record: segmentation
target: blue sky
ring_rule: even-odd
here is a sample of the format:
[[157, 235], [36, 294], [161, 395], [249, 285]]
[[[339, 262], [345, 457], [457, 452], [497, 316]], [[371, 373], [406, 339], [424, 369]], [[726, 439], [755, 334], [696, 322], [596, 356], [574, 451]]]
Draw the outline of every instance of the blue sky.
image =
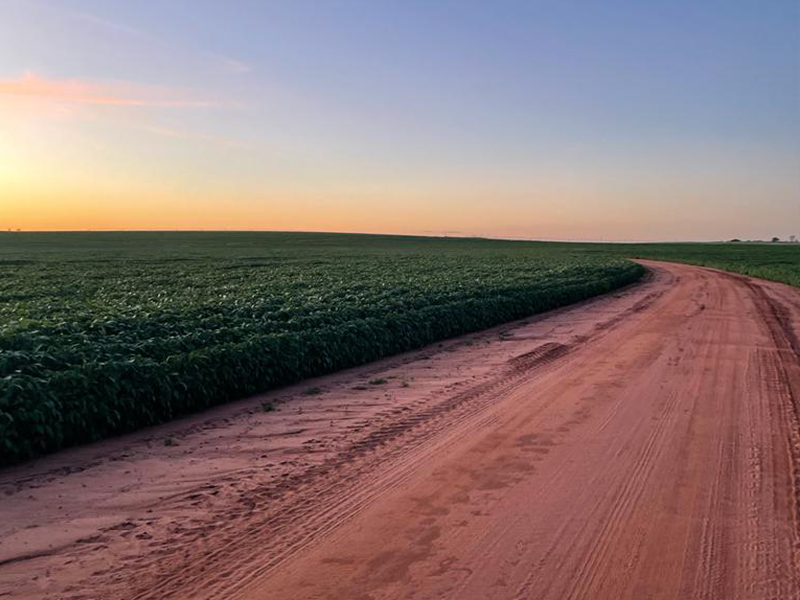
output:
[[7, 166], [0, 174], [0, 203], [25, 228], [242, 228], [472, 234], [557, 239], [711, 239], [800, 234], [800, 2], [228, 2], [51, 2], [0, 0], [0, 109], [0, 156]]

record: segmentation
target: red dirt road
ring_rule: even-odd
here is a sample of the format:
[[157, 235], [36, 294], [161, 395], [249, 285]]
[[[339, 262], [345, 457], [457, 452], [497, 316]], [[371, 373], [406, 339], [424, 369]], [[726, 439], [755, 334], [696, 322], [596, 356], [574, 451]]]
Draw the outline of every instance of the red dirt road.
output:
[[[654, 273], [645, 283], [590, 302], [236, 404], [143, 433], [63, 453], [0, 474], [0, 598], [119, 599], [535, 599], [800, 599], [800, 292], [786, 286], [690, 266], [647, 262]], [[263, 401], [275, 402], [275, 413], [258, 410]]]

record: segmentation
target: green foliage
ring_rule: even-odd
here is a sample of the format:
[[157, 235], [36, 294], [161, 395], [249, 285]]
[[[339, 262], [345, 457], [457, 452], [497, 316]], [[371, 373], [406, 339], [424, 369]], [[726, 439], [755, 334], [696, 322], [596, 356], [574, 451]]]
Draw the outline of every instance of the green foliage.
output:
[[721, 244], [665, 244], [648, 247], [641, 246], [636, 249], [636, 255], [641, 257], [682, 262], [711, 267], [781, 282], [800, 287], [800, 244], [729, 243]]
[[37, 234], [0, 234], [0, 462], [9, 463], [69, 445], [83, 443], [168, 420], [189, 412], [379, 358], [581, 300], [639, 279], [643, 268], [613, 256], [589, 257], [550, 245], [496, 241], [320, 234], [227, 233], [153, 233]]
[[574, 251], [583, 252], [587, 255], [612, 256], [632, 258], [643, 258], [686, 263], [709, 267], [776, 281], [800, 287], [800, 243], [727, 242], [729, 243], [673, 243], [651, 244], [588, 244], [572, 245]]

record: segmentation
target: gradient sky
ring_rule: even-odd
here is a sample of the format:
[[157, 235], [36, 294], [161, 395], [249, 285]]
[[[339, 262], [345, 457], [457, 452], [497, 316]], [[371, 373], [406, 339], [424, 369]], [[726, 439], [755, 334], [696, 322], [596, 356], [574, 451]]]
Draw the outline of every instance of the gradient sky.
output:
[[0, 229], [250, 229], [361, 231], [554, 239], [657, 240], [783, 237], [800, 233], [800, 2], [793, 0], [439, 2], [433, 1], [160, 1], [0, 0]]

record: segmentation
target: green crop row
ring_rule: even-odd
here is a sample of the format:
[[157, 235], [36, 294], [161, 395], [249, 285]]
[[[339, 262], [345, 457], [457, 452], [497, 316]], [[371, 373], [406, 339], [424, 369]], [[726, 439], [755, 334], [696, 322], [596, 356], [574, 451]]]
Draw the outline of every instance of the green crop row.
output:
[[171, 234], [158, 244], [126, 246], [128, 238], [71, 246], [68, 235], [60, 245], [31, 235], [50, 244], [16, 253], [0, 246], [0, 463], [10, 463], [70, 445], [83, 443], [168, 420], [186, 413], [314, 376], [355, 365], [594, 296], [639, 279], [644, 269], [626, 260], [547, 251], [535, 246], [481, 241], [430, 242], [413, 238], [374, 238], [365, 243], [364, 236], [293, 236], [289, 234], [223, 234], [206, 245], [204, 235]]

